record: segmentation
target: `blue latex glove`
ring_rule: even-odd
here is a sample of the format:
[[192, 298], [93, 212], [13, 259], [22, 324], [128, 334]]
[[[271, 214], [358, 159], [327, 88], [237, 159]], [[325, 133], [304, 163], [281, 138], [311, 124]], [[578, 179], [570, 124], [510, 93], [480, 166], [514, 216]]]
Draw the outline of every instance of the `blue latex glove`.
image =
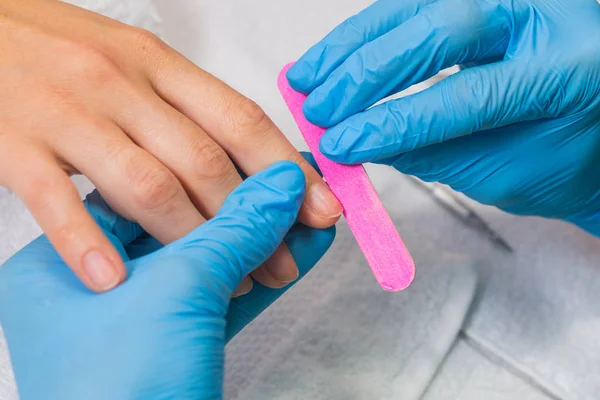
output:
[[[0, 320], [5, 332], [20, 394], [22, 400], [191, 399], [221, 399], [225, 341], [286, 290], [271, 290], [257, 284], [249, 295], [230, 301], [231, 294], [243, 278], [272, 254], [293, 224], [304, 195], [304, 175], [296, 164], [281, 162], [247, 180], [230, 196], [217, 216], [182, 239], [163, 248], [136, 225], [121, 218], [111, 211], [97, 194], [91, 195], [86, 202], [89, 211], [124, 258], [130, 275], [127, 281], [113, 291], [99, 295], [85, 288], [60, 258], [44, 235], [31, 243], [0, 268]], [[334, 230], [317, 231], [298, 225], [287, 234], [286, 241], [300, 268], [304, 273], [314, 265], [332, 243]]]
[[[441, 181], [477, 200], [517, 214], [537, 215], [568, 220], [600, 236], [600, 5], [593, 0], [380, 0], [359, 14], [350, 18], [307, 52], [289, 72], [288, 77], [293, 88], [310, 94], [305, 104], [305, 116], [314, 123], [330, 128], [321, 140], [321, 151], [332, 160], [344, 163], [381, 162], [428, 181]], [[461, 63], [469, 67], [422, 92], [364, 110], [380, 100], [432, 76], [442, 69]]]

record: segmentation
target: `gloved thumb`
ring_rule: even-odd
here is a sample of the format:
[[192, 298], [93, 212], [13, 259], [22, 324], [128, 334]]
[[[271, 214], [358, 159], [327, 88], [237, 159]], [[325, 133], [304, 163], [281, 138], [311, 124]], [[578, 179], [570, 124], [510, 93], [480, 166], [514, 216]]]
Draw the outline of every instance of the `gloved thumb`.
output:
[[170, 257], [173, 265], [178, 264], [172, 257], [183, 257], [192, 263], [184, 263], [201, 273], [193, 275], [203, 281], [197, 284], [213, 287], [219, 287], [219, 295], [229, 297], [243, 278], [269, 258], [281, 243], [295, 221], [305, 193], [305, 176], [297, 164], [287, 161], [276, 163], [267, 169], [245, 180], [228, 198], [217, 215], [183, 238], [158, 251], [157, 257]]

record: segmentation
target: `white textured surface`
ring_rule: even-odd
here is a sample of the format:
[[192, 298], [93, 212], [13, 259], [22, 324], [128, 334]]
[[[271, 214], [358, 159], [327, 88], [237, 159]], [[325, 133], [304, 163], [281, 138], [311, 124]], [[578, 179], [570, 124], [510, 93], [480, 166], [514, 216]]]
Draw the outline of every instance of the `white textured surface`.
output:
[[517, 252], [514, 258], [502, 264], [494, 260], [496, 267], [482, 271], [479, 298], [465, 329], [467, 335], [489, 351], [496, 354], [517, 369], [546, 388], [558, 398], [574, 400], [598, 400], [600, 391], [600, 294], [600, 240], [590, 236], [572, 226], [555, 221], [508, 216], [497, 211], [478, 206], [494, 226], [516, 246]]
[[[428, 252], [424, 246], [414, 254], [422, 263], [423, 267], [412, 286], [404, 292], [393, 294], [382, 291], [375, 283], [366, 264], [355, 262], [362, 257], [347, 228], [343, 226], [338, 238], [338, 243], [327, 260], [292, 293], [284, 298], [275, 310], [279, 314], [296, 315], [301, 307], [306, 311], [293, 330], [284, 332], [264, 318], [253, 326], [255, 333], [249, 331], [229, 345], [228, 398], [242, 400], [305, 400], [351, 399], [360, 400], [415, 400], [419, 399], [454, 342], [471, 302], [476, 282], [472, 259]], [[251, 337], [257, 337], [273, 346], [278, 331], [284, 335], [264, 363], [253, 363], [246, 354], [257, 350], [257, 340], [247, 341]], [[251, 365], [254, 377], [248, 382], [247, 376]], [[327, 292], [313, 296], [324, 287], [330, 288]], [[239, 378], [246, 378], [246, 384], [234, 383]]]

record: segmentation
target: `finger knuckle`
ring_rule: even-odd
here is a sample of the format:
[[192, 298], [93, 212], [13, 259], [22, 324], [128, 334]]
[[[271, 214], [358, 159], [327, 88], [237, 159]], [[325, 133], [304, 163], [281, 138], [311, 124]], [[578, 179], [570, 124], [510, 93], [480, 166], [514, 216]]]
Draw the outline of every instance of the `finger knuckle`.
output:
[[262, 133], [261, 127], [262, 129], [265, 124], [269, 120], [267, 115], [259, 105], [253, 101], [245, 97], [243, 97], [232, 104], [231, 110], [231, 114], [233, 118], [234, 131], [237, 135], [246, 137], [258, 133]]
[[169, 170], [161, 166], [149, 166], [132, 166], [129, 172], [129, 180], [131, 191], [131, 195], [135, 206], [147, 211], [162, 209], [171, 203], [182, 194], [182, 190], [175, 177]]
[[149, 168], [138, 172], [132, 179], [133, 197], [137, 205], [146, 210], [152, 210], [162, 208], [178, 196], [180, 192], [174, 182], [175, 179], [169, 172], [162, 168]]
[[33, 210], [39, 214], [43, 214], [50, 210], [55, 196], [55, 191], [58, 186], [54, 180], [43, 179], [39, 178], [33, 178], [20, 189], [22, 198], [27, 204], [29, 209]]
[[168, 49], [168, 45], [157, 36], [153, 33], [147, 30], [142, 28], [132, 27], [130, 30], [130, 34], [133, 39], [134, 47], [143, 54], [155, 54], [165, 53]]
[[108, 53], [96, 47], [78, 44], [75, 48], [68, 60], [68, 65], [64, 70], [68, 72], [70, 80], [75, 80], [79, 82], [85, 82], [86, 85], [92, 85], [96, 87], [102, 87], [122, 79], [121, 69]]
[[189, 151], [190, 157], [190, 161], [199, 175], [203, 179], [217, 179], [235, 172], [232, 162], [226, 152], [216, 144], [205, 140], [198, 140], [190, 144]]
[[57, 226], [50, 230], [49, 234], [53, 243], [60, 245], [72, 243], [77, 239], [81, 239], [81, 235], [86, 228], [80, 224], [62, 224]]

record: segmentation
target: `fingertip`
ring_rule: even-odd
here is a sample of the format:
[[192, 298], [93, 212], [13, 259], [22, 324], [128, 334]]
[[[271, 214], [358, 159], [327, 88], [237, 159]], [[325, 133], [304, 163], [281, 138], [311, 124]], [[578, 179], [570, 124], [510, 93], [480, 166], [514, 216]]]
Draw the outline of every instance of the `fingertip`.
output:
[[331, 160], [339, 163], [343, 163], [347, 157], [347, 152], [345, 148], [338, 143], [340, 135], [335, 132], [331, 130], [327, 130], [321, 138], [319, 145], [319, 149], [322, 154]]
[[329, 187], [325, 182], [312, 154], [304, 152], [301, 154], [305, 162], [301, 163], [308, 167], [309, 164], [312, 168], [306, 168], [307, 190], [304, 203], [298, 215], [298, 220], [304, 224], [313, 228], [321, 229], [330, 227], [338, 221], [343, 211], [343, 208]]
[[317, 214], [309, 207], [305, 205], [301, 209], [298, 216], [298, 221], [309, 227], [317, 229], [325, 229], [330, 227], [337, 223], [341, 217], [342, 213], [342, 207], [340, 206], [340, 211], [335, 216], [327, 217]]
[[251, 274], [253, 278], [263, 285], [270, 288], [277, 289], [284, 287], [293, 282], [299, 277], [299, 273], [298, 268], [294, 259], [286, 245], [282, 243], [278, 249], [273, 254], [263, 265]]
[[291, 87], [295, 90], [302, 93], [308, 94], [312, 89], [312, 85], [314, 81], [314, 71], [310, 65], [311, 64], [302, 60], [297, 61], [287, 72], [286, 77]]
[[[317, 216], [324, 220], [330, 220], [335, 221], [341, 215], [343, 210], [339, 202], [327, 184], [323, 180], [319, 179], [319, 180], [312, 182], [308, 188], [305, 199], [305, 205]], [[330, 226], [331, 225], [321, 226], [322, 227]]]
[[329, 106], [327, 97], [320, 94], [320, 90], [318, 89], [309, 94], [302, 107], [305, 118], [311, 123], [320, 127], [328, 127], [332, 125], [332, 114], [331, 107]]
[[[187, 235], [185, 240], [190, 240], [208, 229], [220, 229], [220, 221], [226, 216], [233, 217], [239, 224], [240, 235], [256, 235], [247, 229], [247, 220], [253, 220], [254, 230], [260, 227], [271, 232], [282, 239], [297, 218], [299, 211], [304, 200], [306, 181], [304, 173], [300, 166], [294, 162], [285, 160], [276, 162], [269, 167], [249, 177], [236, 189], [231, 193], [215, 217], [195, 230], [191, 236]], [[271, 241], [271, 236], [267, 234], [260, 242], [264, 243], [265, 260], [276, 248], [275, 243]], [[265, 261], [260, 259], [257, 252], [255, 259], [259, 260], [256, 265]], [[272, 245], [274, 250], [267, 251]]]
[[34, 181], [22, 197], [45, 233], [49, 241], [65, 263], [82, 282], [89, 289], [96, 292], [105, 292], [119, 285], [126, 277], [125, 267], [117, 247], [124, 252], [122, 244], [110, 230], [103, 230], [96, 221], [90, 211], [82, 201], [76, 189], [64, 171], [55, 169], [51, 165], [46, 174], [46, 178], [52, 185], [52, 189], [47, 189]]
[[359, 122], [355, 122], [350, 123], [346, 121], [326, 131], [319, 143], [319, 148], [322, 154], [329, 159], [337, 163], [351, 165], [360, 164], [368, 162], [375, 162], [383, 158], [388, 157], [394, 154], [387, 154], [396, 148], [387, 143], [388, 139], [382, 138], [382, 133], [375, 130], [369, 130], [369, 128]]
[[253, 283], [252, 279], [248, 276], [244, 277], [244, 278], [240, 284], [232, 294], [231, 298], [235, 298], [248, 294], [253, 288]]
[[291, 161], [283, 160], [275, 163], [270, 167], [263, 171], [255, 175], [255, 179], [264, 179], [268, 180], [270, 185], [277, 189], [284, 191], [303, 198], [306, 186], [306, 179], [304, 173], [301, 168], [297, 163]]

